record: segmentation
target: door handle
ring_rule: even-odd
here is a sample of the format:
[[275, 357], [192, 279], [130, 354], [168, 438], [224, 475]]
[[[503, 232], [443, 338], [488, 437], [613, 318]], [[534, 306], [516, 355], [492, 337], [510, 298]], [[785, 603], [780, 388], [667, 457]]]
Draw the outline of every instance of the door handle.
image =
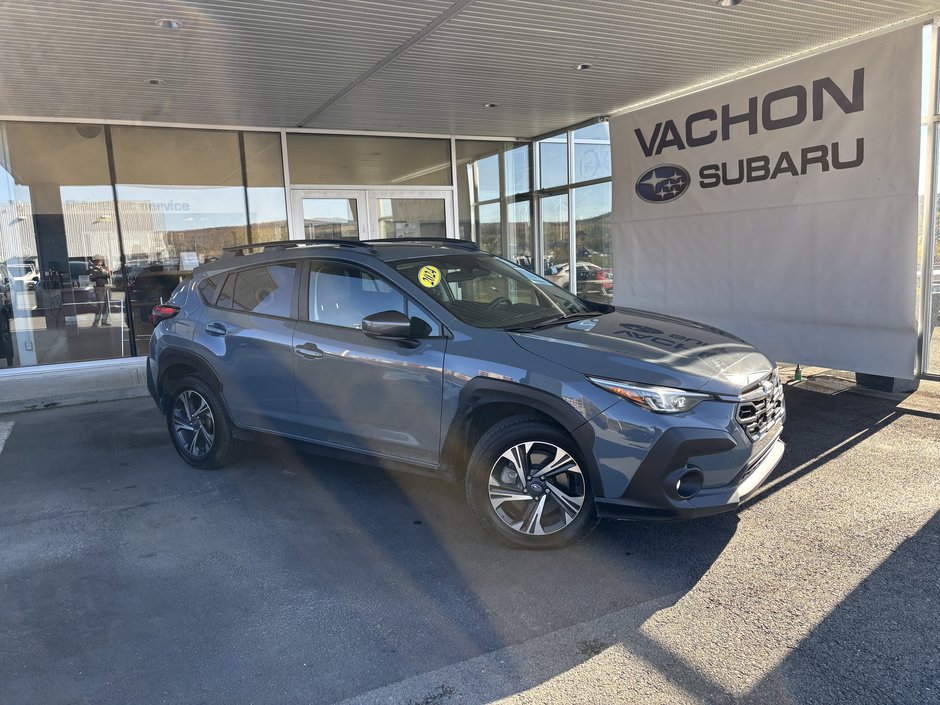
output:
[[214, 322], [210, 322], [205, 326], [205, 330], [207, 334], [214, 336], [222, 336], [226, 335], [227, 331], [226, 327], [220, 323]]
[[294, 350], [296, 354], [307, 359], [318, 359], [323, 357], [324, 355], [323, 351], [318, 348], [314, 343], [305, 343], [304, 345], [295, 347]]

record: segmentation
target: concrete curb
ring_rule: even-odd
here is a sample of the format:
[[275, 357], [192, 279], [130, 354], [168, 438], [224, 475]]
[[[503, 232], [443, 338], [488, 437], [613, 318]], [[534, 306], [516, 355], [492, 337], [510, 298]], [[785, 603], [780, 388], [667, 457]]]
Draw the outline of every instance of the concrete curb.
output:
[[113, 361], [81, 363], [58, 366], [41, 366], [0, 372], [0, 414], [10, 413], [147, 396], [148, 392], [146, 384], [146, 357]]

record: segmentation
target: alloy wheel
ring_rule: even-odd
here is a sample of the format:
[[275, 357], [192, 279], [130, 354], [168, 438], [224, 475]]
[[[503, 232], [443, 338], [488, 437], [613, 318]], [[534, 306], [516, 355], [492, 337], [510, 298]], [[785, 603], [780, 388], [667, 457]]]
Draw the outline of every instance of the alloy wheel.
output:
[[172, 417], [173, 428], [179, 445], [191, 455], [198, 458], [204, 457], [211, 452], [215, 438], [215, 419], [208, 403], [202, 395], [193, 390], [185, 390], [176, 397], [173, 408]]
[[585, 502], [587, 489], [583, 473], [574, 458], [561, 447], [545, 441], [528, 441], [511, 446], [495, 462], [489, 474], [488, 493], [493, 511], [506, 525], [522, 534], [533, 536], [552, 534], [565, 528], [579, 515]]

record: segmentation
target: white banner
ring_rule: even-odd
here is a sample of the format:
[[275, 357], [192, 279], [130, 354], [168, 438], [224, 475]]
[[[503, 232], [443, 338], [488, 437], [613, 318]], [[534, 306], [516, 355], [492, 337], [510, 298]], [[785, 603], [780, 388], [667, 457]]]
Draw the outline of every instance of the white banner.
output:
[[915, 298], [920, 114], [921, 28], [912, 27], [831, 51], [611, 120], [613, 155], [613, 252], [616, 276], [615, 304], [681, 316], [726, 329], [760, 348], [773, 359], [904, 378], [913, 377], [916, 342]]

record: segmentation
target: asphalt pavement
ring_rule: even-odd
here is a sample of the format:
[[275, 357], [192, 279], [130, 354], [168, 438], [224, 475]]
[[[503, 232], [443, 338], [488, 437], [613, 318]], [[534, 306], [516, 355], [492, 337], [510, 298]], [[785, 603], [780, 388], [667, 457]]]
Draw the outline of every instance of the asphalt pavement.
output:
[[940, 386], [928, 384], [906, 400], [857, 395], [843, 379], [819, 377], [788, 389], [787, 453], [763, 492], [736, 514], [674, 524], [604, 522], [586, 541], [557, 552], [523, 552], [496, 545], [478, 528], [464, 502], [462, 488], [440, 481], [338, 462], [281, 444], [254, 444], [227, 470], [197, 471], [182, 463], [169, 444], [163, 420], [148, 398], [0, 416], [0, 702], [4, 705], [74, 703], [393, 703], [429, 705], [500, 703], [940, 703]]

